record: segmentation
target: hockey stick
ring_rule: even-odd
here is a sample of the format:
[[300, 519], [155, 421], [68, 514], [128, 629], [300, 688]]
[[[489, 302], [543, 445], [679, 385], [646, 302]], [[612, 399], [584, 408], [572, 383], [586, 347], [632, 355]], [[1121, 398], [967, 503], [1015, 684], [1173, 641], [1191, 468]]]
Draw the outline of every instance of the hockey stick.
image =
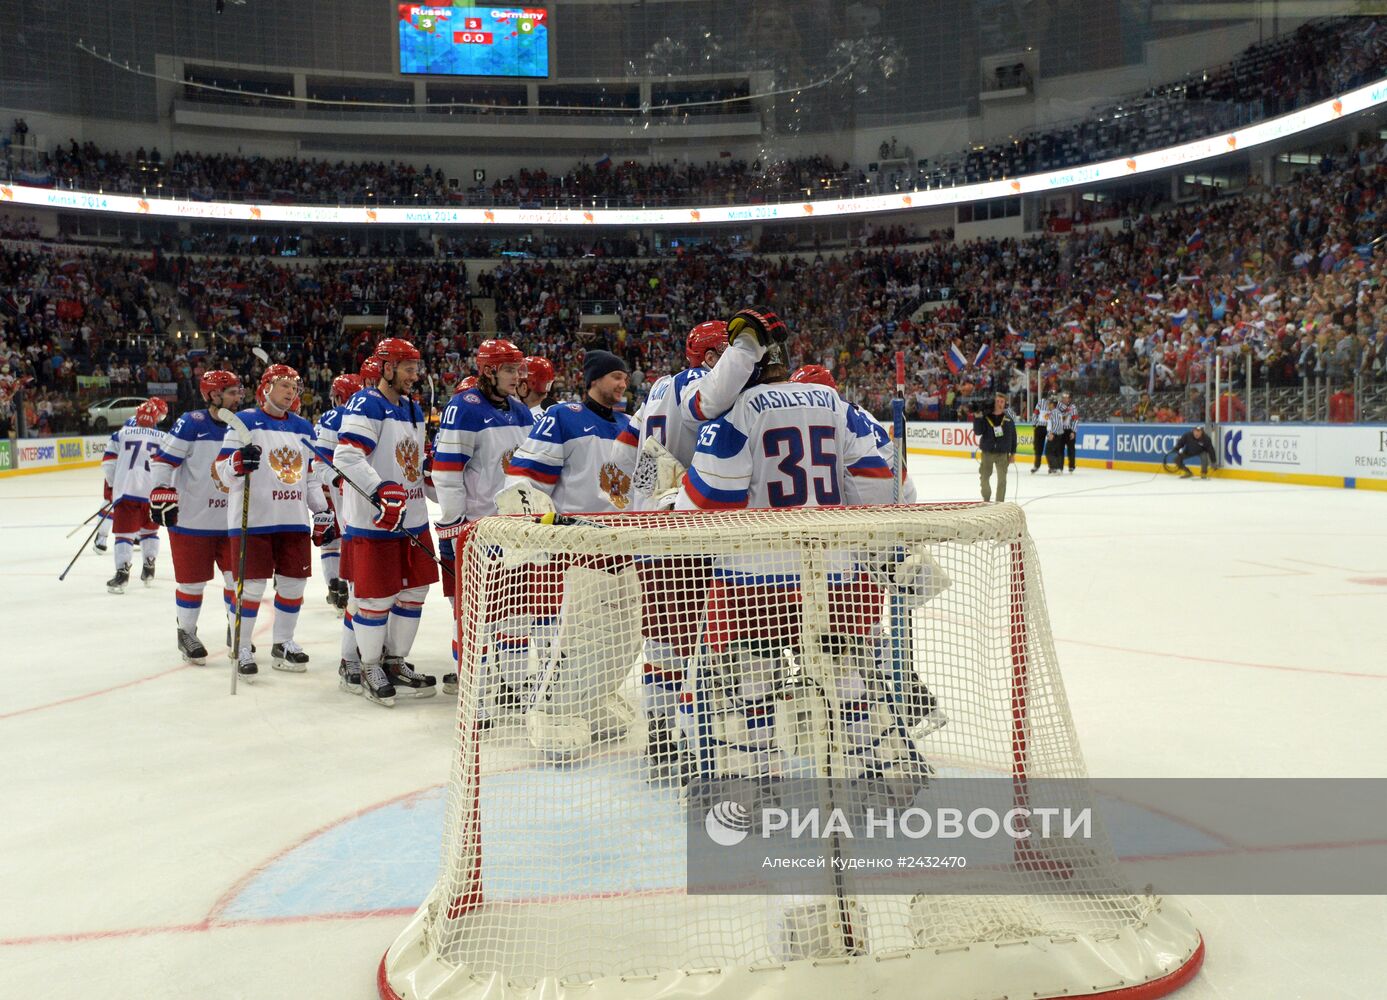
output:
[[[237, 692], [242, 624], [243, 597], [248, 544], [251, 474], [248, 470], [243, 478], [241, 510], [241, 528], [235, 598], [235, 619], [232, 648], [230, 693], [234, 696]], [[252, 444], [250, 431], [237, 415], [223, 407], [216, 416], [233, 430], [242, 446]]]
[[[897, 699], [903, 698], [905, 687], [905, 672], [908, 652], [913, 660], [914, 646], [913, 625], [908, 607], [898, 588], [893, 588], [887, 603], [891, 626], [890, 643], [892, 670], [891, 686]], [[892, 400], [893, 434], [893, 446], [896, 465], [893, 476], [893, 503], [899, 503], [904, 490], [904, 480], [907, 473], [907, 430], [905, 416], [905, 353], [899, 350], [895, 357], [896, 397]]]
[[93, 539], [101, 526], [99, 519], [98, 522], [92, 529], [73, 558], [58, 578], [60, 582], [64, 580], [77, 560]]
[[107, 501], [98, 511], [89, 516], [80, 524], [68, 532], [65, 536], [66, 539], [71, 537], [94, 519], [105, 515], [113, 505], [113, 501]]
[[[373, 496], [369, 494], [351, 479], [338, 467], [330, 460], [310, 451], [310, 455], [313, 460], [320, 461], [330, 469], [378, 512], [382, 512], [381, 506]], [[424, 545], [417, 537], [404, 530], [402, 526], [396, 529], [413, 545], [422, 551], [446, 573], [449, 568], [429, 547]]]

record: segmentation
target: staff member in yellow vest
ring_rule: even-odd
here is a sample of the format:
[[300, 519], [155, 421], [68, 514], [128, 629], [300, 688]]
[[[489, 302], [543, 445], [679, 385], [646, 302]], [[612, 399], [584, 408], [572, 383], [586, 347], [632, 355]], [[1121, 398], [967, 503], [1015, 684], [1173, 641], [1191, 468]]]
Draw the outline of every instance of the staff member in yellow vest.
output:
[[996, 470], [997, 480], [996, 497], [998, 502], [1005, 502], [1008, 471], [1017, 450], [1017, 432], [1014, 419], [1006, 407], [1006, 395], [995, 394], [992, 412], [975, 417], [973, 428], [978, 440], [980, 455], [980, 476], [981, 496], [984, 501], [992, 500], [992, 472]]

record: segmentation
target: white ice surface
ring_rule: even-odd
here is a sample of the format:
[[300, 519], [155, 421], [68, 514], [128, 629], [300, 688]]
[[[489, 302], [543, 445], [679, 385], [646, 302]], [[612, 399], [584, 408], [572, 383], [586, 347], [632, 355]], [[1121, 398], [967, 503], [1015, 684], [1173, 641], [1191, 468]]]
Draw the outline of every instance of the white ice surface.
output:
[[[435, 789], [447, 776], [454, 715], [446, 697], [382, 709], [336, 690], [337, 633], [320, 578], [310, 583], [298, 637], [314, 660], [306, 676], [268, 670], [268, 614], [257, 633], [263, 679], [229, 698], [218, 591], [209, 588], [202, 633], [214, 654], [206, 667], [183, 667], [175, 650], [171, 564], [165, 549], [154, 587], [107, 595], [112, 558], [86, 552], [63, 584], [56, 578], [82, 538], [63, 535], [100, 504], [99, 471], [81, 470], [0, 480], [0, 620], [6, 648], [0, 698], [0, 997], [370, 998], [379, 957], [404, 924], [438, 852]], [[1098, 776], [1387, 776], [1387, 646], [1380, 637], [1387, 601], [1387, 502], [1384, 494], [1084, 470], [1012, 480], [1038, 545], [1062, 669], [1089, 769]], [[1186, 897], [1209, 948], [1204, 970], [1181, 1000], [1375, 1000], [1386, 995], [1387, 899], [1379, 897]], [[262, 906], [259, 888], [285, 859], [348, 832], [361, 846], [351, 862], [306, 873], [304, 886], [272, 885]], [[963, 460], [911, 458], [922, 500], [973, 499], [975, 468]], [[428, 673], [448, 670], [448, 620], [436, 590], [426, 607], [413, 661]], [[380, 851], [369, 820], [395, 799], [388, 815], [419, 818], [393, 854]]]

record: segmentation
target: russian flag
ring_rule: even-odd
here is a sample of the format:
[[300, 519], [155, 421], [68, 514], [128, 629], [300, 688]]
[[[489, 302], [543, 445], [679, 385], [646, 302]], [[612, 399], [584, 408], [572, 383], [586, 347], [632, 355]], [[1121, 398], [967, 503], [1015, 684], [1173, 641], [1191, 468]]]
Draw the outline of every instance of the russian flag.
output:
[[612, 160], [609, 154], [605, 154], [595, 162], [595, 168], [599, 170], [604, 170], [610, 168], [612, 164]]
[[953, 374], [957, 374], [963, 370], [967, 365], [966, 358], [956, 344], [951, 344], [945, 354], [945, 361], [950, 370]]
[[990, 343], [985, 342], [979, 349], [973, 361], [974, 367], [981, 366], [991, 354], [992, 348]]
[[1171, 314], [1171, 322], [1174, 327], [1181, 327], [1188, 317], [1189, 311], [1186, 307], [1179, 311]]
[[1187, 237], [1186, 244], [1187, 251], [1192, 251], [1200, 249], [1204, 246], [1204, 236], [1201, 228], [1197, 228]]

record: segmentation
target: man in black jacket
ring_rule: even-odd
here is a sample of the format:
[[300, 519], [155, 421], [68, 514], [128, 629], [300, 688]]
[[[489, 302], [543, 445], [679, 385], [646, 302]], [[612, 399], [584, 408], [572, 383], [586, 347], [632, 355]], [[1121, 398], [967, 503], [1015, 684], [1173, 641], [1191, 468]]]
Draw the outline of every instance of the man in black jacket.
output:
[[1006, 411], [1006, 396], [1000, 393], [995, 395], [991, 412], [974, 418], [973, 428], [978, 440], [980, 452], [980, 482], [982, 499], [989, 502], [992, 498], [991, 474], [995, 468], [997, 475], [997, 502], [1005, 501], [1008, 470], [1017, 449], [1017, 433], [1014, 418]]
[[1208, 479], [1210, 461], [1217, 465], [1217, 456], [1210, 438], [1204, 431], [1203, 426], [1196, 426], [1191, 430], [1186, 432], [1178, 440], [1172, 455], [1183, 478], [1192, 478], [1192, 473], [1184, 463], [1186, 458], [1198, 455], [1201, 466], [1201, 478]]

